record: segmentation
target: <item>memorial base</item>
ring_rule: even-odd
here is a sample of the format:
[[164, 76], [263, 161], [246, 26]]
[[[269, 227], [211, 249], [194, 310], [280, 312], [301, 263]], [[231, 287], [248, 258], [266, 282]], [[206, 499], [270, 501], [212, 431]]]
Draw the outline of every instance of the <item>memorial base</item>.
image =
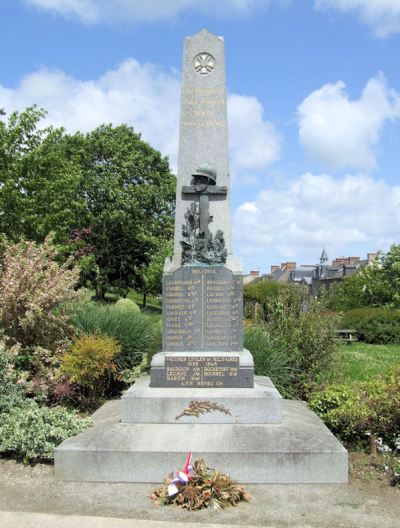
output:
[[[189, 451], [193, 452], [194, 460], [203, 458], [210, 467], [218, 468], [242, 483], [346, 483], [348, 478], [348, 457], [347, 452], [320, 420], [303, 402], [278, 399], [277, 403], [282, 405], [282, 423], [236, 423], [235, 414], [239, 408], [245, 409], [246, 403], [225, 400], [232, 408], [231, 423], [200, 423], [190, 416], [191, 424], [172, 418], [171, 409], [177, 404], [174, 412], [180, 412], [183, 403], [198, 396], [196, 392], [190, 392], [177, 396], [179, 402], [174, 402], [174, 389], [149, 389], [147, 379], [138, 384], [136, 396], [127, 394], [122, 401], [109, 402], [93, 415], [95, 425], [79, 435], [63, 442], [55, 451], [55, 474], [57, 479], [71, 481], [125, 482], [139, 482], [158, 483], [174, 469], [182, 467]], [[149, 391], [154, 391], [155, 400], [146, 411], [150, 419], [155, 417], [155, 404], [159, 407], [158, 416], [165, 414], [160, 423], [138, 422], [146, 417], [136, 414], [136, 424], [128, 421], [121, 423], [121, 418], [128, 420], [126, 410], [121, 412], [121, 406], [131, 406], [130, 397], [137, 397], [139, 405], [149, 398]], [[256, 377], [255, 389], [251, 389], [255, 397], [263, 392], [263, 387], [268, 389], [261, 398], [268, 405], [268, 398], [277, 396], [268, 378]], [[255, 405], [247, 396], [243, 399], [252, 404], [248, 407], [257, 415], [262, 409], [261, 400]], [[205, 398], [212, 398], [216, 395], [203, 390]], [[156, 393], [160, 390], [169, 392], [168, 398]]]
[[[126, 423], [138, 423], [181, 424], [186, 423], [201, 424], [246, 423], [257, 424], [282, 423], [282, 398], [268, 377], [259, 377], [253, 388], [213, 388], [205, 390], [204, 388], [185, 388], [177, 390], [173, 388], [155, 388], [149, 385], [149, 378], [140, 378], [121, 398], [121, 422]], [[203, 403], [207, 401], [212, 405], [215, 401], [228, 412], [221, 412], [210, 408], [210, 412], [197, 415], [183, 414], [192, 401]]]
[[151, 387], [201, 388], [252, 388], [254, 384], [254, 365], [253, 358], [250, 352], [244, 349], [240, 352], [161, 352], [153, 356], [151, 364]]

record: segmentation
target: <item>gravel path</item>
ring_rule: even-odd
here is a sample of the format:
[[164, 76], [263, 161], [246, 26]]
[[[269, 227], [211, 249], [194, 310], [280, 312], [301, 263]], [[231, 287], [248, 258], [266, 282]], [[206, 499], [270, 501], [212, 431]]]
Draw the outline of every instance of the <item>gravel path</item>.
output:
[[[48, 465], [25, 466], [10, 460], [0, 460], [0, 525], [9, 528], [28, 528], [36, 526], [64, 528], [65, 517], [54, 517], [54, 514], [69, 516], [70, 526], [106, 526], [104, 518], [110, 518], [109, 527], [135, 526], [129, 520], [137, 520], [136, 527], [148, 525], [149, 527], [178, 525], [182, 523], [199, 523], [208, 525], [247, 526], [313, 528], [400, 528], [400, 490], [388, 486], [387, 482], [367, 474], [362, 478], [351, 478], [349, 485], [255, 485], [247, 487], [253, 498], [252, 502], [220, 512], [188, 512], [174, 508], [160, 508], [151, 503], [149, 496], [153, 487], [147, 484], [69, 483], [56, 481], [53, 476], [53, 467]], [[93, 524], [87, 521], [79, 523], [80, 516], [91, 516]], [[28, 513], [47, 514], [39, 518]]]

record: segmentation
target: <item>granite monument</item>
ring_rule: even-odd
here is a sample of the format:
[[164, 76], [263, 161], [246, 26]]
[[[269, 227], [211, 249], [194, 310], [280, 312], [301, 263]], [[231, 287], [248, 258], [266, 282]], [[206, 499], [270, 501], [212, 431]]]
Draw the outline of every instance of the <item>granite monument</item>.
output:
[[173, 469], [181, 467], [189, 451], [196, 458], [204, 458], [210, 466], [220, 468], [241, 482], [262, 483], [339, 483], [347, 481], [347, 452], [304, 402], [283, 400], [269, 378], [254, 376], [253, 357], [243, 347], [243, 287], [241, 261], [232, 254], [225, 67], [223, 39], [203, 30], [194, 36], [186, 38], [184, 48], [176, 206], [174, 253], [165, 263], [163, 277], [163, 349], [152, 358], [150, 376], [139, 379], [122, 397], [121, 401], [109, 402], [94, 414], [95, 425], [83, 433], [64, 442], [55, 452], [55, 469], [57, 478], [67, 480], [125, 482], [157, 482]]

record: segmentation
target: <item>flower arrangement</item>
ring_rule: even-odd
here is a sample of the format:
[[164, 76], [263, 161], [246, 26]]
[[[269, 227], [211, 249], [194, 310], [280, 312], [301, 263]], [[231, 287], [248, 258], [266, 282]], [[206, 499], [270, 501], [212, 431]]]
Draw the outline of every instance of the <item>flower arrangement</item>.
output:
[[208, 468], [202, 459], [195, 461], [192, 466], [190, 465], [191, 455], [190, 453], [183, 470], [172, 473], [164, 480], [164, 485], [154, 490], [150, 498], [155, 503], [161, 505], [173, 505], [190, 510], [199, 510], [205, 508], [209, 508], [214, 510], [223, 509], [229, 506], [234, 506], [243, 501], [248, 502], [251, 498], [250, 494], [245, 491], [244, 487], [235, 482], [227, 475], [218, 470]]

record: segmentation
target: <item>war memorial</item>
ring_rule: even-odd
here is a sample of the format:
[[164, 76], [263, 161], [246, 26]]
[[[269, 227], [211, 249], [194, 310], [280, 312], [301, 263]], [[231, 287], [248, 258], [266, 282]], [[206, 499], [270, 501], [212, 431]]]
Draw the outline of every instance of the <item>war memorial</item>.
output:
[[241, 261], [232, 252], [230, 204], [231, 191], [229, 172], [224, 40], [203, 30], [194, 36], [185, 39], [183, 64], [175, 227], [174, 256], [165, 263], [163, 277], [163, 349], [152, 358], [150, 376], [139, 379], [117, 402], [108, 402], [94, 415], [95, 425], [78, 436], [68, 439], [55, 451], [55, 475], [60, 480], [119, 482], [158, 482], [173, 469], [182, 466], [188, 452], [193, 452], [194, 459], [203, 458], [210, 467], [219, 468], [243, 483], [347, 483], [348, 453], [304, 402], [284, 400], [269, 378], [255, 376], [252, 356], [243, 346], [243, 289]]

